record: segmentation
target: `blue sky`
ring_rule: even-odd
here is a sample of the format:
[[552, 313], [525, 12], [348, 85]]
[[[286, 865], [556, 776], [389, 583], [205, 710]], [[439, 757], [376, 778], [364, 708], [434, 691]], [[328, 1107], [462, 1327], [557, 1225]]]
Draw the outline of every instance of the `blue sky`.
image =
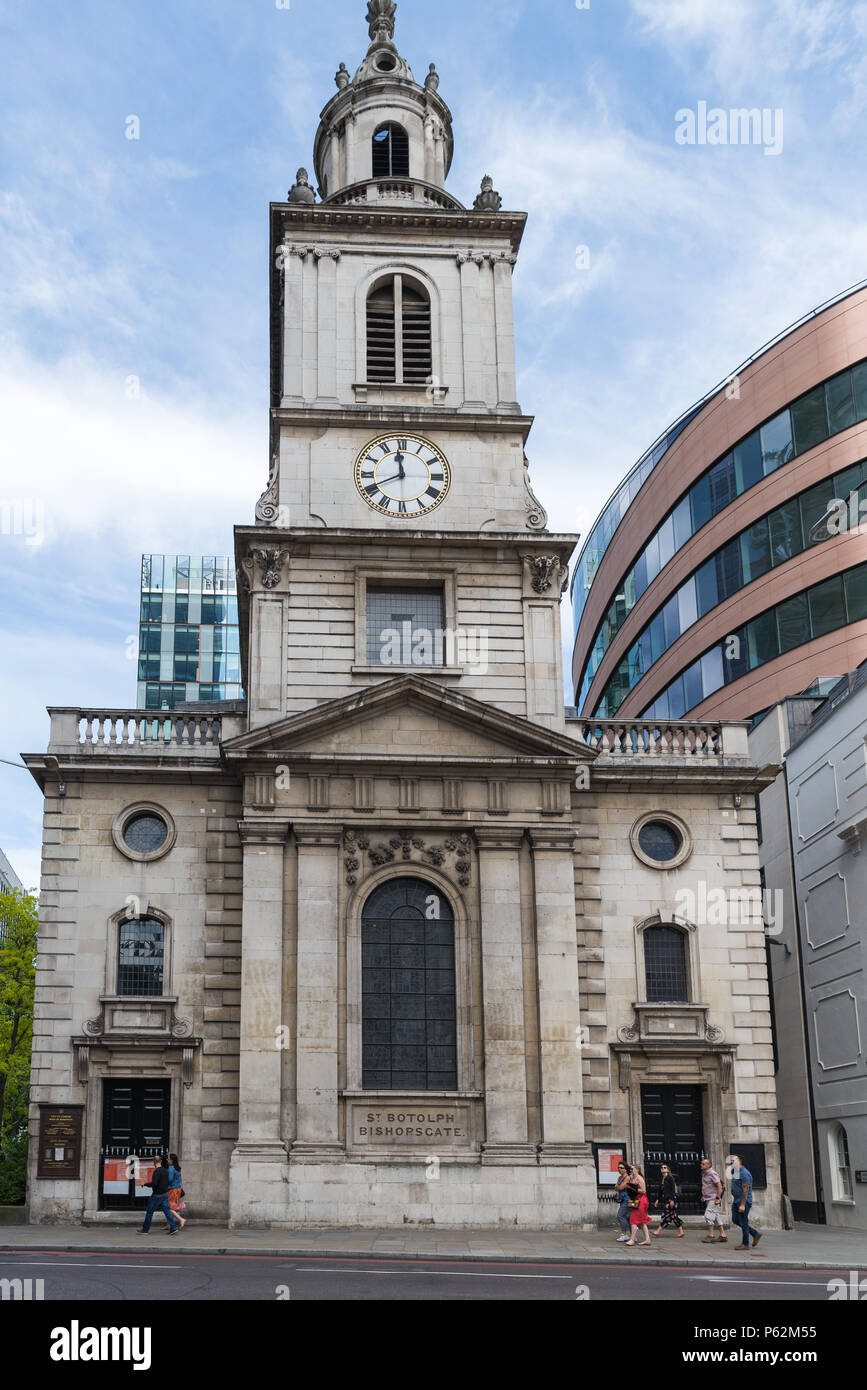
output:
[[[233, 523], [248, 522], [267, 473], [267, 204], [284, 197], [300, 163], [312, 167], [312, 139], [340, 60], [353, 72], [367, 46], [364, 0], [190, 0], [40, 0], [38, 6], [0, 0], [4, 82], [0, 97], [0, 500], [38, 505], [45, 538], [0, 533], [0, 759], [45, 748], [48, 704], [124, 708], [135, 701], [135, 669], [126, 639], [136, 631], [138, 564], [142, 551], [229, 552]], [[864, 156], [867, 109], [867, 2], [852, 0], [593, 0], [582, 10], [573, 1], [399, 0], [396, 40], [418, 79], [435, 60], [455, 119], [456, 156], [448, 187], [468, 204], [489, 171], [508, 208], [528, 210], [530, 221], [515, 279], [520, 403], [537, 418], [529, 449], [534, 484], [556, 530], [585, 532], [618, 479], [671, 420], [788, 323], [867, 274]], [[676, 112], [700, 103], [782, 109], [785, 143], [776, 157], [757, 147], [681, 146], [675, 140]], [[29, 886], [38, 879], [42, 799], [27, 775], [0, 764], [0, 844]], [[138, 142], [124, 138], [131, 114], [142, 123]], [[589, 248], [589, 269], [575, 266], [578, 246]]]

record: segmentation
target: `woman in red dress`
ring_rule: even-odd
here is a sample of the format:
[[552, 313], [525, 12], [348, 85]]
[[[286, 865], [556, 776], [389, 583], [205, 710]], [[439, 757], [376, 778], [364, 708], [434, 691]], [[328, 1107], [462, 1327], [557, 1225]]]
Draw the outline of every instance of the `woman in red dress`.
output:
[[643, 1245], [648, 1247], [652, 1244], [649, 1230], [650, 1224], [649, 1203], [644, 1175], [638, 1168], [633, 1166], [630, 1170], [630, 1183], [627, 1189], [632, 1200], [630, 1211], [630, 1219], [631, 1233], [627, 1246], [636, 1246], [636, 1238], [639, 1229], [643, 1229], [644, 1235]]

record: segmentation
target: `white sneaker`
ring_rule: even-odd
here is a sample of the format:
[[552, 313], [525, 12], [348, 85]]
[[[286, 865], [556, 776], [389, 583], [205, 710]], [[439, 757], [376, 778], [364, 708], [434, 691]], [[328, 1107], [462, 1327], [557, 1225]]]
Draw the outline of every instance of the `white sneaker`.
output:
[[618, 1237], [618, 1243], [623, 1242], [627, 1242], [629, 1239], [628, 1235], [622, 1234]]

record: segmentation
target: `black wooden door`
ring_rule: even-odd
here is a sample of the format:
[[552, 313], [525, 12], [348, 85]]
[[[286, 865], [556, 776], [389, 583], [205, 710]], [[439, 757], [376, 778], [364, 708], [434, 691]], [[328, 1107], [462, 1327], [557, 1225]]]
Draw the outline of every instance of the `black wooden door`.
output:
[[702, 1107], [702, 1088], [686, 1086], [641, 1086], [644, 1168], [652, 1205], [660, 1176], [661, 1164], [668, 1163], [678, 1183], [680, 1210], [687, 1213], [702, 1211], [700, 1192], [701, 1178], [700, 1162], [704, 1154]]
[[151, 1192], [146, 1185], [156, 1158], [166, 1151], [169, 1141], [170, 1083], [166, 1081], [137, 1080], [133, 1081], [112, 1080], [104, 1082], [103, 1132], [100, 1159], [100, 1206], [104, 1209], [132, 1209], [144, 1206]]

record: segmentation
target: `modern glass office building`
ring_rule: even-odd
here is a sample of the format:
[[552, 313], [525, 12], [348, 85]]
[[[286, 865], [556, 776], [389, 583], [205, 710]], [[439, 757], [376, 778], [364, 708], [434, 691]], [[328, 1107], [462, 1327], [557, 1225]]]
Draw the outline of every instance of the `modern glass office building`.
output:
[[633, 468], [595, 523], [580, 556], [571, 585], [576, 628], [573, 673], [577, 709], [587, 718], [750, 718], [818, 680], [856, 667], [867, 652], [867, 289], [862, 285], [814, 311], [754, 356], [725, 383], [684, 414]]
[[10, 892], [16, 890], [23, 891], [23, 885], [21, 881], [15, 873], [6, 857], [0, 849], [0, 894]]
[[172, 709], [183, 703], [242, 699], [239, 645], [238, 612], [234, 564], [224, 557], [148, 555], [142, 556], [137, 709]]

